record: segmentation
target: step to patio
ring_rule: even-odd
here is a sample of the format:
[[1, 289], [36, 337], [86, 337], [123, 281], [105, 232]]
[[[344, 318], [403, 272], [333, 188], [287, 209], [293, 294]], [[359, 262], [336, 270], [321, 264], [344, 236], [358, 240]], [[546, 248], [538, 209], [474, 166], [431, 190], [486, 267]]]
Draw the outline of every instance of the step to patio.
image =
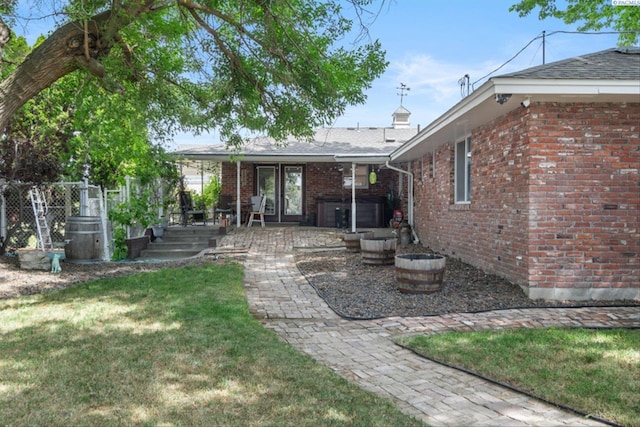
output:
[[153, 259], [179, 259], [188, 258], [196, 255], [200, 253], [206, 247], [198, 249], [157, 249], [155, 250], [151, 249], [143, 250], [139, 259], [144, 259], [148, 260]]
[[165, 229], [161, 237], [150, 243], [141, 253], [140, 259], [177, 259], [186, 258], [197, 255], [203, 250], [209, 247], [211, 239], [221, 234], [218, 226], [188, 226], [186, 227], [170, 227]]

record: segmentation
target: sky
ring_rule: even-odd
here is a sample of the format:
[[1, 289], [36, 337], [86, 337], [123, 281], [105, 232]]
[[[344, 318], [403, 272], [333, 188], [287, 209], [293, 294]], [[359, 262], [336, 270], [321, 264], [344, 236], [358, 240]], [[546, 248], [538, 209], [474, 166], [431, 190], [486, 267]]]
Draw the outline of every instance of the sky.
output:
[[[372, 87], [366, 91], [367, 102], [363, 105], [349, 107], [332, 126], [339, 127], [379, 127], [392, 125], [392, 114], [400, 105], [399, 87], [402, 83], [409, 88], [402, 102], [403, 106], [411, 112], [411, 126], [423, 128], [461, 100], [461, 90], [458, 80], [469, 73], [471, 83], [477, 82], [474, 87], [478, 88], [487, 79], [479, 80], [499, 67], [505, 65], [494, 76], [542, 64], [542, 39], [533, 41], [526, 49], [521, 50], [545, 30], [545, 62], [547, 63], [615, 47], [618, 36], [614, 34], [550, 34], [557, 31], [576, 32], [577, 25], [567, 25], [556, 19], [539, 20], [535, 11], [532, 16], [520, 18], [516, 12], [509, 12], [509, 8], [516, 0], [386, 0], [375, 21], [368, 27], [371, 40], [379, 40], [386, 53], [389, 64], [385, 73], [372, 83]], [[178, 145], [220, 142], [215, 134], [197, 136], [179, 135], [174, 142]], [[510, 60], [521, 51], [517, 58]]]
[[516, 0], [475, 0], [399, 0], [389, 2], [370, 29], [371, 37], [379, 39], [387, 53], [389, 65], [383, 76], [374, 82], [369, 91], [366, 105], [349, 108], [343, 116], [336, 121], [336, 126], [377, 126], [391, 125], [391, 114], [400, 104], [397, 87], [402, 83], [409, 87], [408, 96], [403, 98], [403, 106], [411, 112], [411, 125], [424, 127], [461, 100], [460, 79], [467, 73], [470, 77], [470, 82], [477, 88], [486, 81], [485, 76], [503, 65], [492, 77], [542, 64], [542, 38], [531, 42], [545, 31], [545, 62], [549, 63], [583, 54], [616, 47], [617, 35], [599, 35], [552, 33], [558, 31], [575, 32], [578, 25], [567, 25], [556, 19], [539, 20], [535, 11], [532, 16], [520, 18], [516, 12], [509, 12], [509, 8]]
[[[332, 125], [336, 127], [379, 127], [391, 125], [393, 112], [400, 106], [400, 84], [408, 86], [402, 105], [411, 112], [411, 126], [423, 128], [461, 100], [460, 79], [468, 73], [470, 83], [476, 88], [486, 81], [487, 75], [495, 76], [542, 64], [543, 46], [541, 35], [545, 31], [545, 59], [548, 63], [615, 47], [618, 36], [614, 34], [567, 34], [577, 31], [578, 24], [566, 25], [560, 20], [549, 18], [540, 22], [535, 11], [528, 17], [520, 18], [516, 12], [509, 12], [509, 8], [517, 0], [386, 0], [375, 5], [379, 10], [375, 20], [369, 26], [370, 40], [380, 40], [389, 64], [381, 77], [372, 82], [372, 87], [366, 91], [366, 104], [350, 107]], [[209, 144], [219, 142], [218, 136], [214, 133], [197, 136], [185, 134], [175, 137], [174, 146], [189, 144]], [[32, 29], [27, 38], [37, 37], [37, 30]], [[24, 5], [30, 0], [18, 1]]]

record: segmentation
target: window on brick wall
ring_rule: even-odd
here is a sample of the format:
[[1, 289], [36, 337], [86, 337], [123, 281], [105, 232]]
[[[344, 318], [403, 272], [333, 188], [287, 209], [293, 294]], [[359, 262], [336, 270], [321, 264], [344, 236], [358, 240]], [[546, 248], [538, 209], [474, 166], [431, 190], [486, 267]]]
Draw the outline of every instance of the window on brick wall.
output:
[[471, 199], [471, 138], [468, 137], [463, 140], [456, 143], [455, 150], [455, 203], [469, 203]]
[[[355, 188], [360, 189], [369, 189], [368, 173], [369, 174], [369, 165], [356, 165], [355, 184]], [[343, 181], [343, 187], [350, 189], [352, 186], [352, 164], [344, 164]]]

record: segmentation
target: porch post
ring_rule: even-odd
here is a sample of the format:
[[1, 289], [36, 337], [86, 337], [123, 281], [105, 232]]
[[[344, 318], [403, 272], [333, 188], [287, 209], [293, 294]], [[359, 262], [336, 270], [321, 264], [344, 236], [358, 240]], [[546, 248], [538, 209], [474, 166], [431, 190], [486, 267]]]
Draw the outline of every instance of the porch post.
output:
[[236, 164], [237, 164], [236, 189], [237, 196], [236, 199], [236, 224], [239, 229], [241, 225], [241, 186], [240, 179], [241, 175], [240, 171], [241, 167], [241, 162], [239, 159]]
[[352, 163], [352, 169], [351, 167], [352, 175], [352, 193], [351, 216], [351, 222], [352, 226], [351, 228], [352, 232], [356, 232], [356, 181], [355, 183], [356, 175], [356, 163]]

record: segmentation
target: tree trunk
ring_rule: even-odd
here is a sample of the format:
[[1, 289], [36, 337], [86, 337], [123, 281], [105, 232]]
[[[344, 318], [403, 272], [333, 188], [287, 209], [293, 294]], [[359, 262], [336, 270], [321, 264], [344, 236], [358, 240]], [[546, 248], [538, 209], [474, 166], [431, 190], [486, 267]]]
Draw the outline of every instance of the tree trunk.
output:
[[[40, 45], [15, 69], [13, 73], [0, 83], [0, 129], [4, 129], [12, 115], [30, 99], [62, 77], [82, 68], [100, 77], [104, 77], [104, 70], [98, 59], [108, 55], [119, 31], [141, 15], [150, 11], [155, 0], [147, 0], [140, 2], [131, 2], [136, 5], [114, 11], [106, 11], [95, 16], [86, 22], [73, 22], [60, 27]], [[88, 40], [88, 51], [86, 44]]]

